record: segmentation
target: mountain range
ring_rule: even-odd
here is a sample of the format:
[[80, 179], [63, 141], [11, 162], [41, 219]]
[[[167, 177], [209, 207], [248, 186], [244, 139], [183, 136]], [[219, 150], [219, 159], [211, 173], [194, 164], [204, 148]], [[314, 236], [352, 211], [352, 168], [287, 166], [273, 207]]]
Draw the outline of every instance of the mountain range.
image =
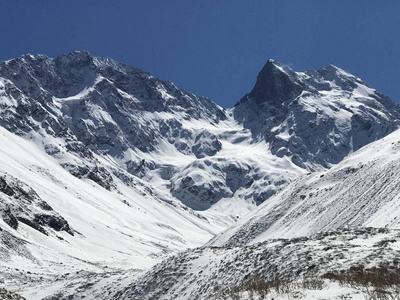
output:
[[[95, 57], [86, 51], [75, 51], [55, 58], [42, 55], [26, 55], [0, 63], [0, 271], [0, 280], [6, 287], [30, 299], [77, 299], [109, 295], [109, 299], [134, 299], [132, 295], [146, 299], [198, 299], [212, 294], [180, 290], [179, 295], [172, 293], [166, 281], [155, 295], [142, 281], [153, 282], [151, 278], [166, 271], [155, 265], [165, 258], [187, 250], [164, 263], [178, 259], [183, 263], [194, 253], [202, 253], [198, 257], [223, 256], [234, 251], [242, 251], [269, 240], [313, 235], [334, 230], [339, 236], [343, 227], [398, 227], [397, 151], [399, 142], [400, 106], [353, 75], [333, 65], [316, 70], [297, 72], [270, 59], [259, 73], [254, 88], [231, 108], [222, 108], [211, 100], [180, 89], [171, 82], [158, 79], [143, 71], [108, 58]], [[198, 280], [181, 274], [172, 281]], [[93, 285], [99, 294], [85, 292]], [[203, 250], [188, 250], [204, 245]], [[246, 272], [252, 271], [250, 264]]]

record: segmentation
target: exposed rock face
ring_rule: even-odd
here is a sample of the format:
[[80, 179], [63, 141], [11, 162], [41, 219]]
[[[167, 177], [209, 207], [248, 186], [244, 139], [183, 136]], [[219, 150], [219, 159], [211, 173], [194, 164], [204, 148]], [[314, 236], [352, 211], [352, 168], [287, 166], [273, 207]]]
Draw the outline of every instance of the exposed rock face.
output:
[[72, 235], [73, 235], [73, 231], [66, 220], [56, 212], [44, 201], [40, 198], [38, 194], [26, 184], [16, 178], [6, 174], [0, 177], [0, 215], [5, 223], [15, 230], [19, 227], [19, 221], [39, 231], [44, 234], [47, 234], [45, 227], [49, 227], [57, 231], [65, 231]]
[[286, 66], [283, 67], [273, 60], [269, 59], [259, 74], [255, 85], [253, 89], [249, 94], [248, 97], [253, 99], [258, 104], [265, 102], [272, 106], [272, 105], [277, 107], [287, 101], [293, 99], [301, 94], [305, 87], [305, 84], [300, 80], [295, 72]]
[[[160, 80], [138, 69], [124, 65], [111, 59], [94, 57], [88, 51], [76, 51], [53, 59], [42, 55], [27, 55], [5, 62], [0, 62], [0, 76], [4, 79], [0, 85], [0, 93], [7, 101], [1, 103], [0, 124], [16, 134], [25, 136], [29, 133], [36, 132], [40, 134], [46, 152], [62, 161], [62, 166], [79, 178], [89, 178], [110, 191], [114, 186], [112, 177], [109, 171], [100, 166], [93, 154], [108, 155], [121, 159], [127, 151], [137, 149], [146, 153], [158, 150], [159, 141], [165, 139], [179, 151], [187, 155], [195, 151], [197, 156], [202, 157], [215, 154], [221, 147], [215, 136], [205, 130], [197, 139], [194, 132], [183, 127], [179, 120], [202, 119], [217, 123], [226, 118], [224, 111], [209, 99], [198, 97], [185, 91], [177, 89], [173, 83]], [[63, 143], [57, 143], [54, 139], [62, 139]], [[162, 113], [171, 117], [165, 118], [158, 113]], [[204, 140], [210, 136], [210, 144]], [[135, 163], [141, 162], [140, 157]]]
[[171, 192], [173, 196], [179, 199], [184, 203], [189, 206], [196, 209], [203, 210], [210, 208], [213, 204], [224, 198], [229, 198], [236, 194], [239, 198], [250, 199], [258, 205], [271, 196], [275, 194], [278, 189], [287, 184], [288, 180], [285, 176], [280, 174], [275, 171], [266, 169], [261, 169], [257, 162], [250, 159], [247, 160], [238, 158], [235, 160], [228, 158], [219, 158], [210, 157], [205, 159], [199, 160], [191, 164], [181, 171], [176, 173], [171, 179]]
[[[155, 139], [159, 134], [158, 129], [151, 119], [144, 116], [146, 112], [183, 113], [184, 117], [197, 119], [206, 117], [215, 122], [226, 118], [222, 109], [206, 98], [200, 98], [190, 93], [178, 89], [170, 82], [160, 80], [138, 69], [124, 65], [111, 59], [94, 57], [88, 51], [77, 51], [52, 59], [42, 55], [25, 55], [19, 58], [0, 63], [0, 76], [11, 81], [16, 87], [9, 86], [17, 93], [16, 98], [34, 108], [19, 109], [28, 116], [32, 116], [39, 120], [50, 118], [49, 114], [61, 117], [64, 122], [59, 126], [67, 131], [72, 130], [78, 140], [96, 152], [101, 153], [114, 151], [120, 154], [128, 148], [138, 148], [144, 151], [154, 150], [156, 143]], [[32, 98], [25, 101], [19, 99], [23, 96]]]
[[1, 288], [0, 289], [0, 299], [9, 300], [25, 300], [25, 298], [24, 298], [19, 295], [6, 290], [7, 289]]
[[207, 156], [212, 156], [216, 154], [217, 152], [221, 150], [221, 144], [216, 136], [206, 131], [203, 131], [197, 135], [195, 139], [194, 144], [192, 147], [192, 151], [196, 156], [198, 158], [203, 158]]

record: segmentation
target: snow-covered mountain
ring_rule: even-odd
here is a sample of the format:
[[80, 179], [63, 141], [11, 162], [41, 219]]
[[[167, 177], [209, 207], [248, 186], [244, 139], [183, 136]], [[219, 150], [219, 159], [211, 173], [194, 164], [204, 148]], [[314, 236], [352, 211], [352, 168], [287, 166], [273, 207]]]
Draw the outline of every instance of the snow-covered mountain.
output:
[[[354, 151], [398, 129], [400, 117], [399, 106], [352, 75], [334, 66], [329, 66], [318, 71], [296, 72], [269, 59], [258, 77], [254, 89], [230, 109], [223, 109], [210, 100], [179, 89], [171, 82], [160, 80], [143, 71], [106, 58], [95, 57], [86, 51], [77, 51], [55, 58], [39, 55], [27, 55], [0, 63], [0, 274], [7, 274], [1, 280], [30, 299], [40, 299], [55, 292], [54, 275], [68, 285], [75, 278], [92, 277], [100, 281], [103, 275], [113, 281], [120, 272], [133, 277], [170, 254], [202, 245], [229, 226], [236, 224], [212, 242], [217, 245], [247, 244], [260, 235], [263, 239], [269, 237], [269, 216], [275, 212], [277, 223], [297, 199], [291, 191], [295, 187], [304, 188], [304, 180], [325, 174], [326, 181], [343, 164], [335, 165]], [[339, 223], [303, 223], [302, 233], [314, 232], [318, 227], [329, 230], [349, 222]], [[320, 203], [304, 206], [316, 215], [322, 198], [316, 196], [312, 201]], [[20, 286], [20, 276], [27, 276], [27, 285]], [[291, 218], [294, 227], [305, 218]], [[356, 225], [370, 224], [365, 217], [360, 221]], [[301, 201], [310, 199], [309, 193], [301, 196]], [[374, 207], [363, 210], [374, 215]], [[274, 196], [280, 190], [293, 181], [284, 191]], [[290, 221], [279, 233], [285, 233]], [[246, 216], [260, 204], [260, 209]], [[251, 236], [241, 226], [251, 229]]]
[[[53, 59], [42, 55], [25, 55], [19, 58], [0, 63], [0, 74], [2, 81], [1, 125], [13, 133], [31, 138], [35, 132], [34, 139], [42, 144], [45, 152], [56, 158], [65, 169], [78, 178], [89, 178], [110, 191], [115, 187], [113, 176], [125, 180], [121, 170], [147, 181], [191, 207], [199, 210], [210, 209], [226, 211], [228, 205], [232, 216], [242, 215], [241, 211], [225, 203], [214, 205], [222, 199], [233, 198], [231, 202], [244, 202], [247, 207], [261, 203], [276, 192], [279, 188], [307, 170], [323, 169], [337, 163], [354, 150], [395, 130], [400, 116], [400, 108], [384, 96], [367, 86], [359, 79], [334, 66], [329, 66], [318, 71], [296, 72], [271, 60], [262, 69], [252, 92], [241, 99], [233, 109], [223, 109], [211, 101], [179, 89], [170, 82], [160, 80], [138, 69], [124, 65], [111, 59], [94, 57], [86, 51], [76, 51]], [[101, 160], [106, 160], [112, 169], [105, 167]]]
[[282, 66], [273, 60], [269, 60], [258, 75], [256, 83], [252, 91], [241, 99], [235, 106], [234, 113], [235, 119], [244, 124], [244, 128], [249, 128], [256, 139], [263, 139], [267, 142], [272, 153], [278, 157], [287, 156], [300, 167], [312, 170], [328, 167], [339, 162], [350, 153], [373, 141], [381, 138], [398, 128], [400, 115], [399, 106], [382, 94], [366, 85], [362, 80], [333, 65], [328, 66], [317, 71], [296, 72], [286, 66]]

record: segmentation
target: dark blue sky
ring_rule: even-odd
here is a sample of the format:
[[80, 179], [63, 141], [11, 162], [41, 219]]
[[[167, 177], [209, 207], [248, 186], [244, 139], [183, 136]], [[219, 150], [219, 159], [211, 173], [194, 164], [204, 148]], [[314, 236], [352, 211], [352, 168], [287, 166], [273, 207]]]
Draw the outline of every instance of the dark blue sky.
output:
[[56, 1], [52, 0], [32, 1], [13, 0], [0, 3], [1, 21], [1, 37], [0, 60], [6, 60], [27, 53], [41, 53], [52, 57], [78, 49], [86, 49], [98, 56], [107, 56], [142, 69], [160, 78], [171, 80], [179, 87], [203, 96], [210, 97], [220, 105], [230, 107], [253, 87], [257, 75], [269, 57], [300, 71], [334, 64], [362, 78], [371, 86], [390, 96], [393, 100], [400, 101], [400, 58], [400, 0], [378, 1], [372, 0], [302, 1], [298, 0], [272, 1], [175, 0], [120, 0], [116, 1], [90, 0]]

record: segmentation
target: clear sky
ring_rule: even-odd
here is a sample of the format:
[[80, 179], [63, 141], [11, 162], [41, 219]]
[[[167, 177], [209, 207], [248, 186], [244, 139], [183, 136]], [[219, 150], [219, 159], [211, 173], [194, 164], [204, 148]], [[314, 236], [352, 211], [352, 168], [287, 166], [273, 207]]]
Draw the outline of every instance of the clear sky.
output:
[[118, 0], [114, 1], [94, 0], [46, 0], [36, 1], [8, 0], [0, 3], [1, 27], [0, 60], [6, 60], [27, 53], [41, 53], [52, 57], [75, 50], [85, 49], [97, 56], [107, 56], [149, 72], [159, 78], [173, 81], [177, 86], [201, 96], [206, 96], [225, 107], [230, 107], [253, 87], [257, 75], [269, 57], [298, 70], [317, 69], [329, 64], [334, 64], [362, 78], [370, 85], [399, 102], [400, 98], [400, 1], [350, 0], [323, 1], [291, 0], [280, 1], [254, 0], [243, 1], [205, 0]]

